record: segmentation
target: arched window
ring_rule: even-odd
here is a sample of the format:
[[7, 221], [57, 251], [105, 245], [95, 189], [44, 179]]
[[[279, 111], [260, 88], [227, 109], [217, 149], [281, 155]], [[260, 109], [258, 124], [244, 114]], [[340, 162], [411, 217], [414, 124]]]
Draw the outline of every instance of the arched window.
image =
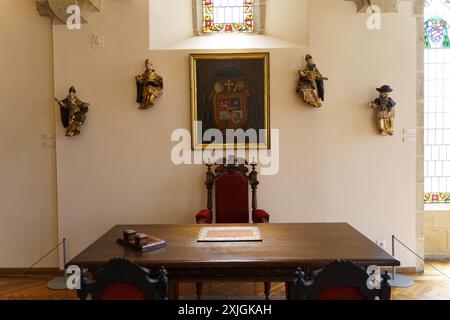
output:
[[194, 0], [194, 3], [196, 15], [195, 19], [196, 33], [200, 35], [224, 33], [262, 33], [264, 29], [265, 11], [265, 0]]
[[450, 0], [425, 0], [424, 40], [425, 46], [424, 59], [425, 63], [424, 68], [425, 75], [424, 118], [424, 186], [426, 203], [450, 203], [450, 44], [449, 40], [450, 6]]

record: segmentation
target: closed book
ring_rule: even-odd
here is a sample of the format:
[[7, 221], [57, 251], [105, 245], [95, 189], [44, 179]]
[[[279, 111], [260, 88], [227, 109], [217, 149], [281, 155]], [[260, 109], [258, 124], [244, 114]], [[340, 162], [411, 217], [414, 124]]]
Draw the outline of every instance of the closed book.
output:
[[160, 249], [166, 246], [167, 245], [166, 241], [163, 240], [152, 236], [149, 236], [147, 240], [146, 238], [145, 244], [138, 245], [133, 241], [126, 241], [122, 239], [117, 239], [117, 243], [121, 245], [136, 251], [141, 252], [146, 252], [155, 250]]

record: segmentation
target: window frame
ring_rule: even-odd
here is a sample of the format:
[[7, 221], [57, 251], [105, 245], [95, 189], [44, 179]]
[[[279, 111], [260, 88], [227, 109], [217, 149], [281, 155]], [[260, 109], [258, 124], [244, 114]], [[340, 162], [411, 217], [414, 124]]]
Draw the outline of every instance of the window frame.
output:
[[266, 0], [254, 0], [253, 7], [253, 32], [223, 32], [225, 31], [217, 32], [203, 32], [203, 0], [193, 0], [193, 24], [194, 34], [198, 36], [214, 36], [227, 34], [238, 35], [260, 35], [265, 33], [266, 4]]
[[[450, 81], [448, 70], [450, 65], [450, 47], [445, 44], [445, 37], [441, 47], [432, 46], [425, 41], [424, 46], [424, 87], [425, 91], [424, 100], [425, 105], [424, 112], [424, 197], [425, 207], [426, 211], [433, 210], [433, 205], [440, 208], [450, 206], [450, 170], [447, 166], [450, 161], [450, 144], [445, 136], [450, 130], [448, 126], [450, 114], [450, 97], [446, 93], [444, 85]], [[424, 15], [424, 38], [427, 39], [427, 23], [431, 20], [439, 18], [447, 22], [447, 33], [450, 29], [450, 11], [440, 12], [436, 12], [428, 11], [427, 6], [425, 2]], [[438, 77], [438, 72], [442, 69], [442, 78]], [[428, 0], [429, 4], [435, 1], [443, 1], [441, 0]], [[442, 88], [436, 86], [442, 82]], [[445, 149], [443, 156], [440, 151]], [[437, 108], [441, 102], [441, 107]], [[446, 179], [445, 183], [441, 182]], [[431, 57], [435, 58], [431, 61]], [[435, 82], [434, 86], [431, 85]]]

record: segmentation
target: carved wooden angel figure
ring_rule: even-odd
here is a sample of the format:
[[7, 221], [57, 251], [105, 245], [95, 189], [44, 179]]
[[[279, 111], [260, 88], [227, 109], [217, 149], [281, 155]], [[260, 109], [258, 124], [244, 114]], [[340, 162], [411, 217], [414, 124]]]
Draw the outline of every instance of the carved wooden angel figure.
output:
[[396, 102], [388, 96], [393, 90], [389, 85], [385, 85], [376, 89], [380, 93], [379, 97], [369, 104], [371, 108], [375, 109], [377, 118], [377, 123], [378, 129], [381, 135], [385, 136], [394, 134], [394, 128], [395, 110]]
[[323, 81], [328, 79], [321, 74], [313, 60], [312, 56], [308, 54], [305, 59], [307, 63], [305, 69], [299, 71], [299, 78], [297, 86], [297, 93], [302, 97], [305, 102], [317, 108], [321, 107], [324, 100], [324, 85]]
[[82, 102], [76, 95], [76, 89], [72, 86], [69, 90], [68, 96], [63, 100], [59, 100], [55, 98], [56, 102], [59, 104], [61, 113], [61, 118], [64, 128], [66, 128], [66, 136], [71, 137], [75, 136], [80, 134], [81, 125], [82, 126], [86, 120], [86, 114], [89, 109], [89, 103]]
[[146, 110], [150, 108], [154, 105], [155, 101], [163, 92], [163, 78], [156, 73], [151, 62], [147, 59], [145, 63], [146, 70], [144, 74], [136, 76], [137, 90], [137, 102], [140, 103], [140, 110]]

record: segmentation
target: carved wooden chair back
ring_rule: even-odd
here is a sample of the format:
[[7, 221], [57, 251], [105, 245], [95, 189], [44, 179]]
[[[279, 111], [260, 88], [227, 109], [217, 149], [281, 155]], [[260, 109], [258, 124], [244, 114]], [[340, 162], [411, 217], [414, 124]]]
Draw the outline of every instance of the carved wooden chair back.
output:
[[257, 209], [257, 187], [259, 183], [257, 177], [256, 164], [249, 165], [247, 161], [243, 159], [230, 158], [227, 162], [225, 158], [213, 167], [213, 165], [207, 165], [206, 185], [208, 193], [207, 197], [207, 208], [212, 211], [213, 207], [213, 190], [215, 201], [215, 213], [216, 223], [249, 223], [250, 218], [249, 211], [249, 186], [252, 192], [251, 201], [252, 213]]
[[78, 295], [81, 300], [86, 300], [89, 294], [91, 295], [93, 300], [166, 300], [168, 295], [167, 272], [163, 267], [156, 278], [150, 278], [150, 271], [144, 268], [138, 266], [125, 259], [112, 259], [99, 270], [95, 273], [93, 281], [88, 281], [84, 273], [82, 277], [81, 289], [78, 291]]
[[389, 277], [386, 273], [382, 275], [380, 283], [369, 283], [370, 276], [364, 268], [350, 261], [336, 260], [320, 270], [313, 272], [311, 281], [305, 281], [305, 275], [300, 269], [297, 273], [297, 279], [293, 286], [293, 298], [299, 300], [376, 300], [377, 298], [381, 300], [390, 300], [390, 287], [388, 282]]

